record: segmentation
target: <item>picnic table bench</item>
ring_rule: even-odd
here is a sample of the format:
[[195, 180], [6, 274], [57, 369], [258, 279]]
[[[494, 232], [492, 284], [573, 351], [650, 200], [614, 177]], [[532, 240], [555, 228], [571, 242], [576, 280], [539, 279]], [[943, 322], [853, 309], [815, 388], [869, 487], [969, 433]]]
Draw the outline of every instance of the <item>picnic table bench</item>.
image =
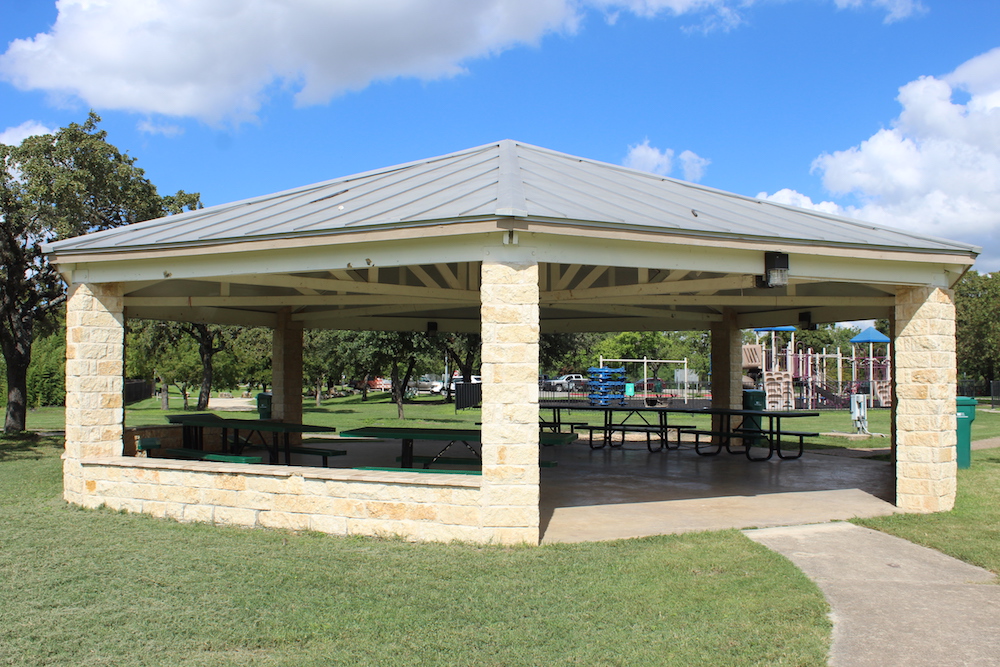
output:
[[[713, 456], [719, 454], [724, 447], [730, 454], [741, 453], [732, 449], [732, 440], [741, 440], [742, 451], [750, 461], [767, 461], [777, 452], [780, 459], [797, 459], [803, 455], [805, 437], [818, 437], [818, 432], [787, 430], [781, 428], [781, 419], [819, 416], [817, 412], [803, 412], [710, 408], [701, 410], [705, 413], [720, 416], [722, 427], [709, 429], [687, 429], [682, 432], [695, 436], [695, 451], [701, 456]], [[786, 454], [782, 448], [782, 439], [786, 437], [798, 438], [798, 447], [796, 453]], [[767, 456], [753, 456], [752, 448], [759, 445], [760, 441], [766, 442]], [[710, 444], [701, 442], [702, 435], [713, 438], [714, 451], [703, 451], [703, 446]], [[768, 426], [747, 425], [747, 418], [768, 419]], [[738, 426], [732, 426], [732, 419], [738, 417], [743, 418]]]
[[194, 460], [201, 460], [236, 463], [262, 463], [262, 457], [237, 455], [186, 448], [175, 448], [163, 447], [160, 438], [137, 438], [136, 443], [136, 451], [160, 451], [166, 454], [165, 458], [174, 458]]

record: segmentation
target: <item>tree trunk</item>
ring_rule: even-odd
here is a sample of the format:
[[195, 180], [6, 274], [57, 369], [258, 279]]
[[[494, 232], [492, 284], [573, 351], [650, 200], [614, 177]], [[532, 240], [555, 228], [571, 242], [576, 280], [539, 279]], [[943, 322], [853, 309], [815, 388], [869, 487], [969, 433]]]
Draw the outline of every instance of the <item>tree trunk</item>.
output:
[[161, 410], [169, 410], [169, 383], [166, 377], [160, 375], [158, 377], [161, 387], [161, 394], [160, 398]]
[[30, 327], [27, 331], [21, 330], [13, 332], [14, 340], [10, 340], [5, 335], [3, 343], [3, 352], [6, 364], [6, 375], [8, 391], [4, 433], [15, 433], [24, 431], [26, 427], [27, 387], [27, 372], [30, 363], [32, 342]]
[[177, 386], [181, 393], [183, 401], [183, 409], [188, 411], [189, 405], [189, 398], [187, 390], [187, 385], [186, 381], [181, 383], [175, 383], [175, 386]]
[[390, 376], [392, 385], [391, 388], [391, 394], [397, 406], [398, 418], [405, 419], [403, 401], [403, 396], [406, 388], [402, 386], [399, 372], [399, 368], [397, 364], [392, 364]]
[[322, 407], [322, 391], [323, 381], [322, 377], [317, 378], [315, 386], [315, 402], [317, 408]]
[[202, 364], [202, 376], [200, 390], [196, 408], [197, 411], [204, 411], [208, 409], [213, 380], [213, 357], [216, 350], [212, 346], [213, 339], [211, 336], [207, 341], [199, 340], [199, 354]]
[[24, 431], [26, 427], [27, 375], [28, 362], [7, 358], [6, 363], [6, 376], [8, 389], [4, 433], [15, 433]]

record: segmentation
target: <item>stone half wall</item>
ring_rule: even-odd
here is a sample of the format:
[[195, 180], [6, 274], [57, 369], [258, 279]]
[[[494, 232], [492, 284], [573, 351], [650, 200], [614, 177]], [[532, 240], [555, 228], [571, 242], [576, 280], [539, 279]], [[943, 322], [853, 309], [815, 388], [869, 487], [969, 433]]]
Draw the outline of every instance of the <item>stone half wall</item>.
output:
[[476, 543], [502, 542], [506, 537], [496, 527], [484, 526], [479, 476], [466, 475], [237, 464], [150, 458], [106, 457], [80, 460], [82, 481], [80, 491], [66, 491], [66, 501], [90, 508], [104, 507], [189, 522], [201, 522], [222, 525], [316, 531], [336, 535], [396, 536], [419, 541], [464, 541]]

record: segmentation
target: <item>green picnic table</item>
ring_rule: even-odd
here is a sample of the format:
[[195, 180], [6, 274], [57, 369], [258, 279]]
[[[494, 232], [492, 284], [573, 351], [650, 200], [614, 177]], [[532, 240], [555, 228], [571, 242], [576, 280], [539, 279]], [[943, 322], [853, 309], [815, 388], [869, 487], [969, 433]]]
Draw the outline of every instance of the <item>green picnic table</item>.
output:
[[[341, 435], [347, 437], [366, 437], [387, 440], [400, 440], [402, 448], [400, 460], [402, 468], [412, 468], [414, 463], [413, 444], [415, 440], [425, 440], [449, 443], [438, 454], [425, 464], [426, 468], [439, 459], [454, 444], [459, 441], [481, 461], [481, 454], [469, 444], [472, 443], [482, 443], [481, 431], [477, 429], [453, 429], [439, 428], [367, 426], [343, 431]], [[568, 444], [576, 439], [576, 433], [539, 433], [539, 442], [543, 445], [553, 445]]]
[[[168, 420], [172, 423], [182, 424], [186, 429], [196, 429], [198, 434], [192, 435], [194, 442], [192, 449], [203, 449], [203, 439], [200, 431], [205, 428], [222, 428], [223, 449], [239, 455], [252, 434], [256, 432], [269, 452], [271, 464], [277, 464], [279, 460], [279, 452], [284, 448], [286, 464], [290, 463], [290, 456], [292, 452], [289, 435], [293, 433], [328, 433], [335, 432], [336, 428], [265, 420], [229, 419], [210, 414], [179, 415], [171, 416]], [[273, 436], [269, 445], [263, 434], [268, 432]], [[231, 442], [228, 438], [228, 432], [231, 428], [235, 434]], [[241, 430], [248, 434], [244, 441], [239, 435]]]

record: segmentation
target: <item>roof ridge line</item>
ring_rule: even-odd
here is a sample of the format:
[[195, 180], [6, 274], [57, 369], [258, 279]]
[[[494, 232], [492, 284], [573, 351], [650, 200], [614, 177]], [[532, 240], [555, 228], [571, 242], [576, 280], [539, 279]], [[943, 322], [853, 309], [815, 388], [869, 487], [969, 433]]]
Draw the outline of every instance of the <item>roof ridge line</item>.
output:
[[498, 143], [498, 187], [496, 212], [498, 216], [524, 217], [528, 215], [520, 164], [516, 142], [508, 139]]

